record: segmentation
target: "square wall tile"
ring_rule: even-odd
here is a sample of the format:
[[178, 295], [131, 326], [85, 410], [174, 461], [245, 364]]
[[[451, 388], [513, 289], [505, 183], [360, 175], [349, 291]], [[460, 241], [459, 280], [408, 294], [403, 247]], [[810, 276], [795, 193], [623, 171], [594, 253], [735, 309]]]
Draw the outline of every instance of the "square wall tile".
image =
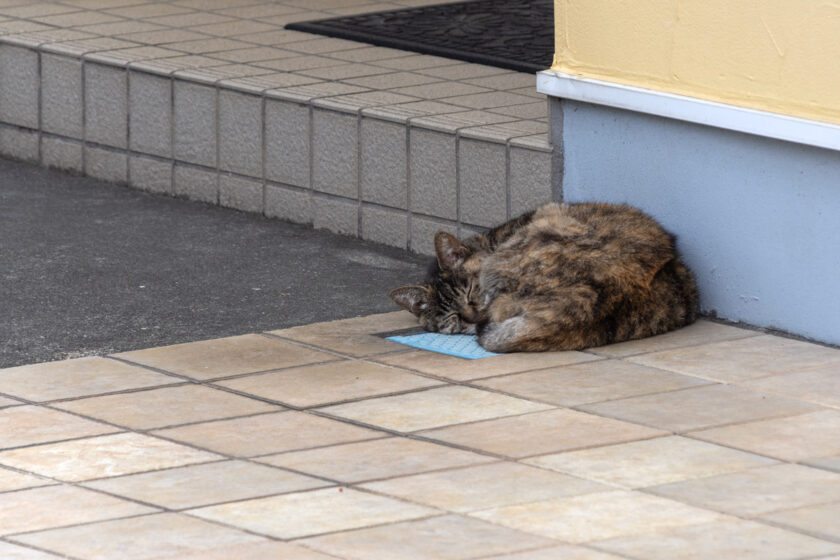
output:
[[41, 53], [41, 125], [44, 131], [51, 132], [65, 136], [82, 139], [83, 133], [82, 71], [82, 64], [80, 59]]
[[323, 229], [339, 234], [355, 236], [359, 234], [359, 203], [353, 200], [315, 196], [313, 200], [313, 224], [316, 229]]
[[127, 474], [217, 460], [222, 458], [215, 454], [197, 450], [157, 438], [134, 433], [120, 433], [21, 448], [0, 452], [0, 463], [9, 466], [66, 481], [79, 481]]
[[0, 154], [16, 159], [26, 161], [35, 162], [39, 162], [39, 135], [37, 132], [12, 126], [0, 125]]
[[263, 213], [263, 186], [262, 182], [224, 174], [219, 174], [219, 205], [248, 212]]
[[510, 147], [510, 194], [511, 216], [517, 216], [543, 203], [553, 199], [552, 171], [552, 153]]
[[131, 156], [129, 159], [129, 170], [130, 184], [135, 187], [150, 192], [171, 194], [173, 189], [173, 165], [172, 161], [165, 161], [139, 156]]
[[336, 444], [347, 442], [374, 439], [384, 436], [381, 432], [297, 411], [284, 411], [227, 420], [215, 421], [162, 430], [155, 432], [161, 436], [234, 456], [254, 456]]
[[198, 422], [281, 410], [281, 407], [227, 392], [195, 384], [188, 384], [180, 386], [130, 392], [56, 403], [56, 407], [89, 417], [103, 420], [110, 423], [138, 430], [145, 430], [194, 422]]
[[123, 69], [88, 62], [84, 64], [85, 80], [85, 140], [117, 148], [127, 148], [127, 110], [128, 106], [127, 91], [127, 72]]
[[460, 220], [474, 225], [492, 227], [507, 220], [507, 148], [503, 145], [465, 139], [460, 139], [459, 144], [458, 165], [460, 189]]
[[[382, 560], [408, 558], [420, 560], [443, 559], [451, 560], [473, 558], [491, 558], [485, 555], [493, 554], [492, 560], [505, 560], [495, 554], [538, 547], [552, 542], [542, 538], [477, 520], [455, 515], [448, 515], [422, 520], [342, 532], [304, 540], [305, 545], [334, 555], [345, 555], [351, 550], [354, 558], [378, 559]], [[570, 556], [558, 555], [554, 557], [568, 560]], [[534, 550], [529, 550], [528, 555], [533, 554]]]
[[262, 98], [228, 90], [221, 90], [219, 94], [219, 136], [220, 168], [253, 177], [262, 177], [262, 141], [263, 133]]
[[356, 199], [359, 193], [358, 184], [358, 120], [356, 116], [318, 109], [314, 109], [312, 119], [312, 141], [313, 167], [312, 188], [317, 191]]
[[445, 231], [453, 235], [457, 235], [457, 223], [441, 221], [425, 218], [415, 214], [411, 216], [410, 225], [410, 250], [425, 255], [435, 255], [434, 238], [435, 234], [439, 231]]
[[242, 461], [233, 460], [202, 464], [88, 482], [84, 486], [112, 494], [173, 509], [179, 509], [253, 498], [273, 494], [285, 493], [326, 486], [328, 482], [283, 470]]
[[741, 451], [677, 436], [663, 437], [534, 457], [525, 461], [529, 464], [579, 477], [629, 488], [638, 488], [728, 473], [773, 464], [774, 460]]
[[130, 148], [135, 151], [166, 157], [172, 157], [172, 84], [171, 79], [140, 72], [132, 71], [129, 75], [129, 108], [130, 130]]
[[490, 457], [427, 442], [399, 437], [393, 437], [368, 441], [331, 446], [266, 456], [259, 458], [260, 462], [349, 483], [408, 475], [417, 473], [490, 462], [495, 461]]
[[188, 82], [176, 79], [174, 83], [174, 154], [176, 159], [212, 167], [216, 167], [217, 135], [217, 129], [216, 92], [215, 88]]
[[154, 558], [184, 558], [185, 551], [196, 551], [202, 560], [219, 557], [212, 556], [213, 550], [266, 541], [260, 537], [184, 515], [164, 513], [156, 515], [114, 520], [40, 532], [15, 537], [18, 541], [63, 555], [88, 560], [106, 560], [116, 558], [123, 560], [148, 560]]
[[250, 334], [120, 353], [116, 357], [198, 379], [209, 379], [337, 360], [335, 356], [279, 340], [254, 334]]
[[310, 172], [309, 150], [310, 142], [310, 111], [308, 106], [287, 102], [265, 99], [265, 170], [267, 179], [281, 183], [308, 188]]
[[13, 77], [15, 79], [3, 79], [0, 83], [0, 121], [8, 123], [35, 129], [39, 128], [38, 104], [40, 80], [38, 69], [38, 53], [32, 50], [7, 44], [0, 44], [0, 76]]
[[374, 207], [362, 206], [361, 211], [362, 226], [361, 233], [362, 238], [368, 240], [400, 248], [407, 248], [408, 236], [408, 217], [406, 212]]
[[289, 404], [296, 407], [308, 407], [416, 389], [440, 384], [440, 382], [406, 372], [398, 369], [360, 360], [355, 360], [336, 364], [332, 363], [288, 369], [278, 372], [246, 376], [217, 383], [240, 392]]
[[219, 192], [219, 175], [216, 171], [207, 169], [176, 164], [174, 168], [174, 194], [188, 199], [215, 204], [218, 202]]
[[666, 434], [665, 432], [638, 425], [566, 409], [555, 409], [505, 418], [501, 418], [425, 431], [420, 433], [425, 437], [505, 456], [518, 458], [560, 451], [646, 439]]
[[511, 462], [498, 462], [490, 464], [480, 465], [429, 473], [420, 474], [364, 484], [361, 488], [417, 502], [448, 511], [463, 513], [510, 505], [609, 490], [608, 486], [558, 473]]
[[425, 517], [436, 514], [436, 510], [347, 488], [341, 490], [335, 487], [313, 491], [289, 494], [191, 510], [191, 515], [283, 539], [340, 531], [410, 519]]
[[44, 166], [67, 171], [81, 173], [83, 168], [83, 147], [81, 143], [50, 136], [42, 135], [41, 140], [41, 161]]
[[85, 165], [85, 174], [97, 179], [115, 183], [126, 183], [128, 179], [128, 158], [126, 153], [95, 147], [87, 144], [84, 149]]
[[549, 406], [524, 400], [462, 386], [449, 386], [405, 394], [369, 399], [357, 402], [326, 407], [319, 410], [326, 413], [355, 421], [403, 432], [407, 432], [469, 422], [544, 410]]
[[410, 131], [410, 190], [411, 210], [432, 216], [453, 220], [457, 219], [457, 191], [456, 146], [454, 136], [420, 129], [413, 127]]
[[407, 130], [405, 126], [364, 117], [361, 121], [361, 188], [362, 200], [402, 209], [407, 208]]
[[155, 509], [81, 488], [63, 485], [58, 485], [0, 494], [0, 536], [23, 532], [36, 531], [118, 517], [137, 515], [154, 512]]
[[42, 402], [59, 399], [70, 398], [147, 387], [169, 385], [178, 381], [176, 378], [113, 360], [95, 357], [89, 357], [70, 360], [50, 362], [4, 369], [0, 370], [0, 392], [29, 400]]
[[278, 218], [296, 223], [311, 224], [313, 220], [312, 209], [311, 193], [300, 189], [290, 188], [279, 185], [265, 184], [265, 205], [264, 212], [267, 217]]

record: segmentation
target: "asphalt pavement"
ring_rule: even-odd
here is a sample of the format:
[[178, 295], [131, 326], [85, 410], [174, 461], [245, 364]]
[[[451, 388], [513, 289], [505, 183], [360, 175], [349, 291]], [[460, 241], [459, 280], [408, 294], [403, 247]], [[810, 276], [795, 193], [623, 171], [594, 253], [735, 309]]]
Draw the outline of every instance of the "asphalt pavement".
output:
[[130, 350], [261, 331], [398, 309], [387, 297], [388, 290], [423, 276], [428, 258], [384, 246], [224, 208], [147, 193], [0, 158], [0, 367]]

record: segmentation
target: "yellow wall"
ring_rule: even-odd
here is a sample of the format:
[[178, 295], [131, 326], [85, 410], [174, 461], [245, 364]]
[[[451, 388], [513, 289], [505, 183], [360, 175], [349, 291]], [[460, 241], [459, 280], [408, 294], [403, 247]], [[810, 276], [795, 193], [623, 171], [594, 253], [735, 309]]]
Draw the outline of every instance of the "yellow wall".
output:
[[553, 69], [570, 74], [696, 97], [758, 109], [840, 124], [840, 0], [555, 0], [556, 53]]

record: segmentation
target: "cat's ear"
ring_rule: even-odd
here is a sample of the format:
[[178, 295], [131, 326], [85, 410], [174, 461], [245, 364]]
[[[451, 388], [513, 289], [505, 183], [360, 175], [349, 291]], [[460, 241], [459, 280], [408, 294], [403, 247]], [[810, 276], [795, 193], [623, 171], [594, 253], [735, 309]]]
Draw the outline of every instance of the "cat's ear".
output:
[[454, 236], [444, 231], [439, 231], [435, 236], [435, 246], [437, 258], [439, 265], [442, 270], [453, 270], [465, 260], [469, 254], [469, 248]]
[[405, 286], [393, 290], [389, 293], [389, 297], [396, 303], [413, 314], [419, 316], [423, 310], [428, 306], [430, 294], [428, 288], [421, 286]]

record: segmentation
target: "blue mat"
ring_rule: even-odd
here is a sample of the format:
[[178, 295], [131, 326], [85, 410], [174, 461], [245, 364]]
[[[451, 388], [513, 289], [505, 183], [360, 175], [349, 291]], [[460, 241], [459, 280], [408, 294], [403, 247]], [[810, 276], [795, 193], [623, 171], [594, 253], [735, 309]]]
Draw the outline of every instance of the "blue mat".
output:
[[460, 334], [450, 335], [435, 333], [422, 333], [413, 335], [386, 337], [389, 340], [413, 347], [467, 359], [476, 359], [500, 355], [486, 350], [477, 343], [477, 337], [473, 335], [464, 335]]

